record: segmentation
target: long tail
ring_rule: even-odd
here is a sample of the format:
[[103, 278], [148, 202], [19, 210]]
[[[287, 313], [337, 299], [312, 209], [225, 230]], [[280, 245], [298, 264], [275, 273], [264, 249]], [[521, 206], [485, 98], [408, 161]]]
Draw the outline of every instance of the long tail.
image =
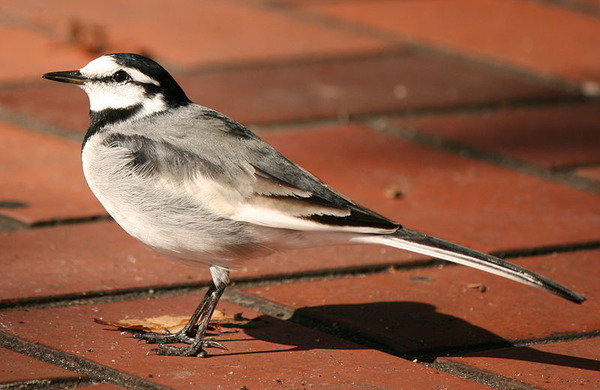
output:
[[523, 268], [493, 256], [440, 239], [407, 229], [401, 228], [395, 233], [388, 235], [375, 235], [356, 237], [350, 241], [356, 242], [386, 245], [442, 259], [472, 267], [511, 279], [529, 285], [541, 288], [570, 301], [577, 303], [581, 303], [586, 300], [583, 296], [549, 279]]

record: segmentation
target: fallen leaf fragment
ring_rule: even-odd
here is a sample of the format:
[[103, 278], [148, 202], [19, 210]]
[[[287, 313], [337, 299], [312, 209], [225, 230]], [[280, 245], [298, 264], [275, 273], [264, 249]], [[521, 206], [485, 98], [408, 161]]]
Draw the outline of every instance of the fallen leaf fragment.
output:
[[[94, 319], [95, 322], [104, 325], [112, 326], [124, 330], [130, 330], [144, 332], [148, 332], [160, 334], [171, 333], [176, 333], [182, 329], [186, 325], [190, 318], [189, 316], [178, 316], [164, 315], [162, 316], [152, 317], [137, 319], [124, 319], [116, 321], [108, 321], [101, 319]], [[244, 317], [239, 313], [232, 315], [225, 315], [222, 311], [215, 310], [208, 326], [213, 330], [219, 333], [233, 333], [239, 331], [240, 324], [235, 323], [240, 322]]]
[[118, 328], [138, 331], [158, 333], [175, 333], [182, 329], [188, 321], [190, 317], [188, 316], [175, 316], [163, 315], [165, 316], [152, 317], [137, 319], [124, 319], [116, 321], [107, 321], [100, 319], [95, 319], [95, 322], [105, 325], [113, 326]]

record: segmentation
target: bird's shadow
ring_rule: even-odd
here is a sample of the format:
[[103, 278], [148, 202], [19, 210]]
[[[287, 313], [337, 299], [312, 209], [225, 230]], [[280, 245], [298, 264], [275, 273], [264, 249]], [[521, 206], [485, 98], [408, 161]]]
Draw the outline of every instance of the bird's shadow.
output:
[[510, 359], [596, 371], [600, 371], [600, 361], [544, 351], [530, 347], [514, 347], [511, 342], [483, 328], [475, 326], [464, 320], [447, 314], [437, 312], [434, 306], [428, 304], [413, 302], [379, 302], [375, 303], [317, 306], [298, 309], [290, 320], [297, 323], [321, 330], [336, 337], [326, 336], [315, 332], [313, 337], [308, 337], [305, 327], [291, 327], [283, 321], [267, 316], [262, 316], [252, 322], [256, 325], [246, 327], [245, 332], [248, 336], [271, 343], [292, 346], [286, 351], [295, 350], [301, 351], [319, 349], [353, 349], [372, 348], [391, 353], [404, 358], [430, 362], [441, 356], [491, 357], [501, 359]]

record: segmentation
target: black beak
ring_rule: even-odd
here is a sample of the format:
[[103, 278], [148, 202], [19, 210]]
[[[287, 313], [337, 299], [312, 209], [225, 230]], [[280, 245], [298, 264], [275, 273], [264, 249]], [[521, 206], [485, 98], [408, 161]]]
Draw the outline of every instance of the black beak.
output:
[[87, 78], [82, 75], [78, 69], [74, 71], [65, 71], [53, 72], [47, 73], [42, 75], [42, 78], [55, 81], [80, 85], [87, 81]]

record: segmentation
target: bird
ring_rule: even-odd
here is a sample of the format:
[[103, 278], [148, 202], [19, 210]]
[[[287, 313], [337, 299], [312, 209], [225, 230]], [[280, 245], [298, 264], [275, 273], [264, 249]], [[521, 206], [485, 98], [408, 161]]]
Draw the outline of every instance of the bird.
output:
[[204, 337], [215, 306], [230, 283], [230, 270], [245, 259], [264, 256], [287, 249], [350, 244], [377, 244], [406, 250], [472, 267], [543, 289], [575, 303], [583, 303], [583, 296], [545, 277], [496, 257], [410, 229], [350, 200], [280, 153], [240, 123], [215, 110], [192, 102], [167, 70], [150, 58], [135, 53], [114, 53], [100, 56], [78, 70], [44, 73], [44, 79], [77, 85], [86, 92], [90, 103], [89, 126], [83, 139], [81, 155], [84, 176], [91, 190], [109, 214], [127, 233], [161, 254], [187, 263], [208, 265], [213, 282], [182, 331], [167, 334], [139, 333], [134, 337], [159, 345], [152, 352], [161, 355], [207, 357], [206, 348], [227, 348], [220, 343]]

